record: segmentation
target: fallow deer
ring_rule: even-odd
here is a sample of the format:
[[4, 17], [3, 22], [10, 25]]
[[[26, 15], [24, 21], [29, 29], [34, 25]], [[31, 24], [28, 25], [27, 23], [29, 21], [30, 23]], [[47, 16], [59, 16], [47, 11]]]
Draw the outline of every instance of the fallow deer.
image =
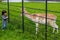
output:
[[[35, 22], [36, 26], [36, 35], [38, 31], [38, 25], [39, 23], [44, 24], [45, 24], [46, 20], [46, 14], [42, 13], [29, 14], [29, 12], [24, 9], [24, 15], [31, 20]], [[58, 34], [58, 25], [56, 23], [56, 19], [57, 17], [53, 14], [47, 14], [47, 22], [53, 29], [53, 33], [54, 33], [56, 29], [57, 32]]]

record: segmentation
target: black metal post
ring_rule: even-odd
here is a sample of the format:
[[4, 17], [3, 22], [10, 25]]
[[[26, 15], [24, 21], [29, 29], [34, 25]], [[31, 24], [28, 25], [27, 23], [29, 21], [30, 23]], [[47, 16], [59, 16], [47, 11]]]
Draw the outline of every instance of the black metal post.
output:
[[10, 19], [9, 14], [10, 16], [9, 11], [9, 0], [7, 0], [7, 4], [8, 10], [8, 23]]
[[22, 24], [23, 34], [24, 32], [24, 0], [22, 0]]
[[47, 0], [45, 0], [45, 5], [46, 3], [45, 7], [46, 5], [46, 10], [45, 8], [46, 12], [45, 10], [46, 14], [46, 18], [45, 29], [45, 40], [47, 40]]

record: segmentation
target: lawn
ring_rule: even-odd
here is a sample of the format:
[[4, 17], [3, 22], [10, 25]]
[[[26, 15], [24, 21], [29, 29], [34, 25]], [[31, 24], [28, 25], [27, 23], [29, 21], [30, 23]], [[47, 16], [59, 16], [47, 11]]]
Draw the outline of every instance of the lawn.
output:
[[[24, 24], [25, 22], [24, 26], [25, 30], [24, 28], [24, 33], [22, 33], [22, 17], [20, 16], [21, 12], [20, 7], [21, 9], [21, 3], [10, 3], [10, 7], [9, 5], [10, 9], [10, 21], [7, 26], [7, 29], [4, 31], [1, 30], [2, 24], [2, 22], [1, 15], [2, 17], [1, 12], [3, 9], [7, 10], [8, 8], [7, 7], [7, 3], [3, 2], [1, 3], [0, 1], [0, 40], [36, 40], [35, 29], [35, 23], [28, 19], [29, 18], [24, 17]], [[28, 2], [30, 3], [26, 2], [24, 4], [25, 6], [23, 7], [26, 7], [26, 9], [30, 14], [35, 13], [45, 13], [44, 9], [45, 10], [45, 3], [39, 2]], [[60, 14], [58, 12], [60, 11], [60, 3], [48, 3], [48, 10], [57, 11], [59, 11], [57, 12], [52, 12], [48, 11], [48, 13], [51, 13], [57, 16], [57, 20], [60, 20], [59, 16], [60, 18]], [[48, 35], [47, 33], [48, 37], [48, 40], [60, 40], [60, 34], [59, 36], [60, 33], [60, 29], [58, 34], [54, 33], [56, 34], [52, 34], [52, 27], [50, 26], [48, 26]], [[44, 40], [45, 38], [45, 25], [41, 24], [39, 26], [39, 31], [37, 35], [37, 40]], [[44, 10], [38, 10], [30, 9], [28, 8], [27, 7], [39, 9], [43, 9]], [[58, 21], [56, 21], [57, 25], [60, 26], [60, 22]], [[60, 27], [59, 26], [59, 28], [60, 28]]]

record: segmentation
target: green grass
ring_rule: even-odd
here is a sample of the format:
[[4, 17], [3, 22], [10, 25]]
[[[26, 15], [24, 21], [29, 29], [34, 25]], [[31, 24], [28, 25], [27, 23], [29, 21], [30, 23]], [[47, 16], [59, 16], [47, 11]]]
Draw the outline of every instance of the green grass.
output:
[[[35, 23], [28, 19], [29, 18], [23, 17], [25, 18], [24, 23], [25, 21], [25, 30], [24, 31], [26, 32], [22, 33], [22, 17], [20, 16], [21, 12], [20, 7], [21, 9], [20, 5], [21, 7], [21, 3], [10, 3], [10, 21], [7, 26], [7, 29], [4, 31], [1, 30], [2, 25], [1, 12], [4, 8], [5, 9], [7, 10], [7, 3], [0, 3], [0, 40], [36, 40], [35, 29]], [[38, 2], [29, 2], [28, 4], [28, 2], [24, 4], [26, 6], [24, 7], [37, 8], [44, 9], [45, 10], [45, 3], [40, 2], [42, 3]], [[42, 24], [40, 24], [39, 27], [39, 31], [37, 36], [38, 38], [36, 39], [40, 40], [44, 40], [45, 38], [45, 31], [44, 33], [45, 29], [45, 26]], [[49, 25], [48, 27], [48, 40], [56, 40], [55, 38], [57, 37], [57, 40], [59, 40], [60, 40], [60, 34], [59, 36], [60, 33], [60, 29], [58, 34], [50, 34], [52, 33], [52, 29]], [[60, 11], [60, 3], [48, 3], [48, 10], [59, 11]], [[40, 10], [35, 10], [26, 8], [27, 11], [29, 11], [29, 13], [45, 13], [45, 11]], [[56, 15], [57, 16], [57, 20], [59, 20], [60, 20], [59, 16], [60, 18], [60, 14], [56, 12], [49, 12], [47, 13], [52, 13]], [[60, 22], [58, 21], [57, 21], [57, 25], [60, 26]], [[60, 28], [60, 27], [59, 26], [59, 28]]]

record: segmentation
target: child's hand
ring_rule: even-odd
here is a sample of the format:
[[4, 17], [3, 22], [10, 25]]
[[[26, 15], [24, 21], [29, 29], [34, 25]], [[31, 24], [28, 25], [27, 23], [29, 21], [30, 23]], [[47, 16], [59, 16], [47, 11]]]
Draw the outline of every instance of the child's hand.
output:
[[8, 18], [8, 17], [9, 16], [5, 17]]

